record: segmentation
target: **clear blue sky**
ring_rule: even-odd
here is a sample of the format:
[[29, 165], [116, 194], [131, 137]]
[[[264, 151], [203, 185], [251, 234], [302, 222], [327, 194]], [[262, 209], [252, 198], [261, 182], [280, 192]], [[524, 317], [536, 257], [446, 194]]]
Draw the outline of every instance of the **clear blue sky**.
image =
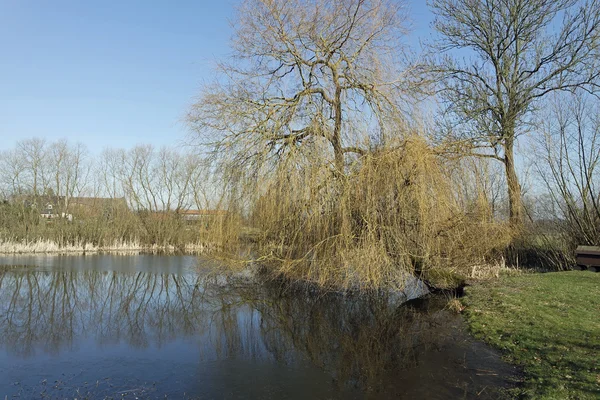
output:
[[[211, 79], [214, 61], [226, 55], [231, 34], [229, 23], [234, 17], [234, 7], [238, 0], [193, 1], [123, 0], [64, 0], [44, 1], [22, 0], [0, 0], [0, 150], [13, 147], [17, 140], [35, 137], [45, 138], [50, 141], [65, 138], [72, 142], [81, 141], [94, 153], [105, 147], [130, 147], [141, 142], [157, 145], [181, 143], [187, 133], [182, 119], [203, 81]], [[427, 33], [431, 18], [424, 1], [409, 0], [414, 31], [412, 43]]]

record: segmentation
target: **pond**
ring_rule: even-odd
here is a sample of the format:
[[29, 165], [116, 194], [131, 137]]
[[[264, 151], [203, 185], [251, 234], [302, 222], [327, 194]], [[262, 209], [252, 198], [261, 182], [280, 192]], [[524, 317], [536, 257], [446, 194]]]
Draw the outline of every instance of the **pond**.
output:
[[227, 275], [216, 273], [217, 261], [189, 256], [105, 255], [78, 256], [0, 256], [0, 399], [269, 399], [398, 399], [498, 398], [498, 388], [509, 387], [516, 372], [484, 345], [474, 341], [465, 333], [461, 317], [444, 309], [444, 299], [434, 297], [406, 302], [404, 296], [385, 294], [374, 296], [344, 295], [291, 287], [280, 282], [266, 282], [249, 274]]

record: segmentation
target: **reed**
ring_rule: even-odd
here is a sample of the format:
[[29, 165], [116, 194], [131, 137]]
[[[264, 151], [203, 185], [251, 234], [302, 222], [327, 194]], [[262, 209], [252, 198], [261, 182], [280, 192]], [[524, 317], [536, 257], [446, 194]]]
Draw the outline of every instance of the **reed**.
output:
[[117, 253], [131, 253], [135, 252], [154, 253], [179, 253], [183, 252], [189, 254], [204, 254], [209, 252], [216, 251], [220, 246], [216, 243], [203, 243], [201, 242], [185, 244], [183, 247], [170, 245], [157, 245], [159, 244], [146, 245], [142, 244], [138, 241], [118, 241], [102, 246], [95, 245], [81, 241], [70, 244], [62, 245], [54, 241], [47, 239], [43, 239], [29, 242], [25, 241], [0, 241], [0, 254], [47, 254], [90, 253], [106, 252]]

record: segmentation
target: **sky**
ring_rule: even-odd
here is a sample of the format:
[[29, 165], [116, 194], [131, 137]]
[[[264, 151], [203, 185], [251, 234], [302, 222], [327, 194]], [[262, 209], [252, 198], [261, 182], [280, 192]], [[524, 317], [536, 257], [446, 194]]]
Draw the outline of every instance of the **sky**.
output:
[[[183, 145], [188, 132], [184, 122], [185, 114], [198, 94], [203, 83], [212, 80], [216, 61], [228, 55], [237, 0], [194, 1], [126, 0], [69, 0], [40, 1], [26, 0], [0, 0], [0, 150], [13, 148], [17, 141], [37, 137], [52, 141], [62, 139], [85, 144], [93, 154], [107, 147], [130, 148], [137, 144], [170, 145]], [[423, 0], [408, 0], [413, 31], [408, 43], [414, 46], [427, 35], [432, 17]]]

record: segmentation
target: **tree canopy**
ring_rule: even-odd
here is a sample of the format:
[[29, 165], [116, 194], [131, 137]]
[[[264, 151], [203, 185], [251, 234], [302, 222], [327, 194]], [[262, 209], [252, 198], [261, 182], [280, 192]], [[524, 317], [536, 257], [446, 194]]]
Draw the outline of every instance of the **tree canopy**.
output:
[[402, 126], [401, 108], [411, 88], [407, 76], [409, 69], [402, 42], [406, 29], [406, 18], [402, 2], [390, 0], [297, 0], [291, 1], [269, 0], [245, 0], [239, 8], [233, 41], [233, 53], [228, 61], [218, 65], [220, 76], [215, 83], [204, 88], [189, 117], [193, 128], [217, 155], [227, 152], [230, 165], [248, 168], [279, 160], [294, 152], [328, 163], [339, 173], [343, 172], [346, 157], [351, 154], [363, 154], [370, 148], [383, 143]]
[[[511, 219], [518, 223], [522, 217], [521, 190], [515, 168], [514, 151], [515, 139], [531, 121], [529, 117], [541, 98], [552, 92], [583, 90], [593, 94], [597, 91], [600, 75], [599, 51], [600, 41], [600, 1], [558, 0], [431, 0], [430, 5], [436, 16], [433, 27], [440, 35], [433, 48], [443, 55], [434, 68], [441, 76], [441, 91], [454, 121], [460, 124], [459, 136], [469, 142], [471, 148], [491, 148], [493, 152], [484, 155], [503, 161], [506, 171]], [[450, 53], [458, 49], [470, 49], [472, 57], [462, 61]]]

